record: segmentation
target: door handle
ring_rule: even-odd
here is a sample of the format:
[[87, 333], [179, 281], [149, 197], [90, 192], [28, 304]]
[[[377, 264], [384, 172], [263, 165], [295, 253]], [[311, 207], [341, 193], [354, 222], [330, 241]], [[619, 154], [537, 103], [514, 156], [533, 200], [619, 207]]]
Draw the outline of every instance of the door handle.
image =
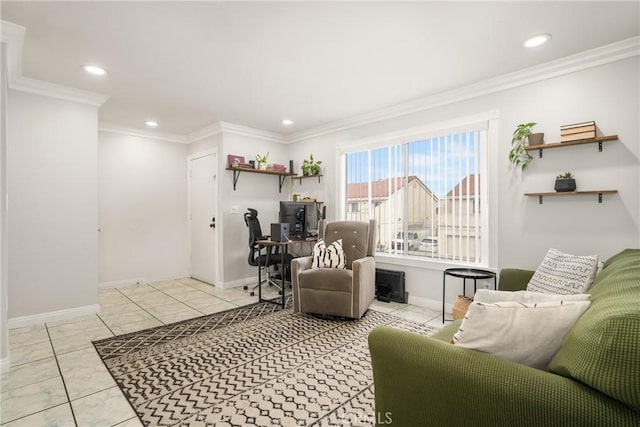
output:
[[215, 217], [212, 218], [212, 223], [210, 224], [210, 228], [215, 228]]

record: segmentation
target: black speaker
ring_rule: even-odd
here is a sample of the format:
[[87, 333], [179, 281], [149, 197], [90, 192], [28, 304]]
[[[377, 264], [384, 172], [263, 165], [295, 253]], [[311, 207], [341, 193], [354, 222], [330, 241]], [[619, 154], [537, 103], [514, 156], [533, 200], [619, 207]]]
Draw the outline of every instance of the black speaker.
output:
[[293, 173], [293, 160], [290, 160], [289, 163], [289, 173]]
[[271, 223], [271, 240], [279, 242], [285, 242], [289, 240], [289, 223]]
[[403, 303], [407, 303], [408, 299], [408, 294], [405, 290], [405, 272], [401, 271], [397, 271], [380, 269], [376, 269], [375, 283], [376, 285], [376, 298], [381, 301], [387, 302], [392, 301]]

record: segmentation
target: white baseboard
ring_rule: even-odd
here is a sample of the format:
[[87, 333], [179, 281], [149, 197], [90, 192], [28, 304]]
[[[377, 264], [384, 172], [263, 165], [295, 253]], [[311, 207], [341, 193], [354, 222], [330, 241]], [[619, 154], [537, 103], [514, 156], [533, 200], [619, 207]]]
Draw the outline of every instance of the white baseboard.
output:
[[114, 281], [104, 282], [99, 283], [98, 286], [99, 289], [107, 289], [123, 287], [132, 286], [142, 283], [145, 283], [149, 281], [146, 277], [140, 277], [138, 278], [132, 278]]
[[10, 368], [10, 360], [8, 355], [7, 357], [0, 359], [0, 374], [4, 374], [8, 372]]
[[257, 284], [257, 276], [253, 277], [249, 277], [241, 279], [233, 280], [234, 281], [220, 282], [218, 286], [218, 284], [215, 286], [221, 289], [226, 289], [242, 287], [246, 285], [253, 284]]
[[[437, 311], [442, 311], [442, 301], [413, 296], [410, 293], [408, 303], [416, 306], [426, 308]], [[445, 304], [445, 311], [451, 312], [452, 304]]]
[[56, 321], [69, 319], [85, 315], [100, 313], [100, 305], [97, 304], [85, 306], [37, 314], [8, 319], [8, 329], [14, 329], [22, 327]]

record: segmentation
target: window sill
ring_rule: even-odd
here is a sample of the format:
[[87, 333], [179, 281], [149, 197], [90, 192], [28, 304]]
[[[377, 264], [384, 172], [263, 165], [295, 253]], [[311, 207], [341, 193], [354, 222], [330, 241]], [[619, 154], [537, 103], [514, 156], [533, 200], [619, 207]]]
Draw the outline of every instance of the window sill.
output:
[[376, 261], [385, 264], [419, 268], [440, 271], [450, 268], [478, 268], [490, 270], [495, 272], [495, 269], [483, 264], [454, 261], [440, 260], [430, 259], [407, 255], [395, 255], [376, 253], [375, 256]]

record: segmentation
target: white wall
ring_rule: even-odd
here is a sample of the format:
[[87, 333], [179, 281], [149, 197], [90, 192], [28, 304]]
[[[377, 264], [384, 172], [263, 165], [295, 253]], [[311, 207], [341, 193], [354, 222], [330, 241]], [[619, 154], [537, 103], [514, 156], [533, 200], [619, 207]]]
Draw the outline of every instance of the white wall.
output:
[[7, 80], [6, 53], [6, 44], [0, 43], [1, 48], [0, 53], [0, 371], [5, 371], [8, 367], [8, 301], [7, 278], [7, 240], [6, 189], [7, 179], [6, 175], [7, 171], [6, 164], [6, 144]]
[[313, 155], [315, 161], [322, 161], [320, 182], [315, 178], [310, 178], [304, 179], [300, 183], [297, 179], [293, 183], [291, 192], [299, 194], [303, 197], [307, 197], [314, 198], [319, 201], [323, 202], [326, 209], [327, 220], [332, 221], [338, 218], [337, 214], [338, 200], [340, 193], [338, 186], [337, 187], [339, 169], [337, 153], [337, 147], [344, 137], [339, 134], [330, 135], [326, 138], [319, 138], [308, 141], [290, 144], [288, 147], [288, 153], [294, 161], [294, 170], [297, 174], [301, 174], [301, 166], [304, 160]]
[[225, 130], [217, 134], [189, 144], [189, 155], [213, 149], [218, 149], [220, 178], [218, 182], [218, 209], [217, 220], [219, 261], [218, 265], [220, 282], [215, 285], [223, 288], [239, 286], [252, 281], [257, 275], [257, 269], [248, 264], [248, 230], [244, 222], [243, 214], [250, 208], [256, 209], [264, 233], [269, 234], [270, 224], [278, 221], [279, 200], [290, 200], [291, 179], [287, 178], [280, 193], [278, 187], [278, 176], [241, 172], [234, 192], [233, 189], [233, 172], [226, 171], [228, 154], [243, 156], [246, 162], [255, 159], [255, 155], [269, 153], [268, 162], [283, 164], [288, 168], [290, 157], [289, 146], [275, 142], [266, 141], [257, 137], [247, 136]]
[[188, 276], [189, 264], [187, 200], [187, 145], [171, 142], [107, 132], [100, 132], [98, 149], [99, 173], [99, 283], [104, 287]]
[[[640, 241], [639, 223], [640, 207], [638, 185], [640, 179], [638, 162], [639, 142], [639, 74], [638, 57], [621, 61], [532, 84], [425, 111], [370, 124], [300, 142], [293, 145], [290, 152], [294, 158], [307, 157], [310, 152], [325, 162], [326, 168], [320, 191], [324, 200], [335, 200], [337, 195], [338, 169], [336, 154], [340, 147], [351, 144], [365, 138], [495, 110], [499, 111], [498, 146], [489, 148], [498, 155], [489, 158], [489, 168], [492, 251], [491, 268], [509, 267], [536, 268], [550, 246], [575, 254], [596, 254], [605, 259], [626, 247], [637, 247]], [[597, 153], [597, 144], [546, 150], [542, 159], [535, 158], [524, 175], [512, 169], [507, 157], [513, 130], [519, 123], [533, 121], [540, 123], [536, 130], [544, 132], [546, 142], [559, 142], [559, 125], [595, 119], [601, 134], [620, 134], [620, 142], [606, 143], [602, 153]], [[407, 288], [412, 296], [441, 302], [442, 288], [442, 271], [447, 265], [414, 263], [410, 266], [397, 265], [387, 258], [378, 257], [378, 267], [407, 271]], [[605, 197], [604, 204], [598, 204], [595, 197], [546, 198], [541, 206], [537, 199], [523, 197], [525, 192], [552, 191], [555, 175], [571, 170], [577, 178], [578, 189], [618, 189], [620, 194]], [[447, 293], [448, 302], [460, 291], [452, 281]]]
[[8, 315], [10, 319], [97, 304], [98, 255], [97, 130], [97, 107], [21, 92], [8, 90], [7, 156], [9, 209], [8, 215]]
[[[236, 285], [238, 281], [245, 281], [249, 278], [253, 278], [257, 273], [256, 268], [249, 265], [247, 260], [249, 252], [248, 243], [248, 230], [244, 221], [243, 215], [249, 207], [257, 210], [263, 233], [270, 234], [270, 224], [278, 222], [279, 200], [290, 200], [290, 196], [286, 189], [291, 185], [287, 177], [280, 194], [278, 187], [278, 176], [250, 173], [240, 173], [235, 192], [233, 188], [233, 172], [224, 170], [228, 154], [245, 156], [245, 161], [254, 160], [257, 153], [263, 155], [269, 152], [268, 162], [282, 164], [288, 167], [290, 157], [287, 146], [280, 143], [264, 141], [256, 138], [232, 133], [224, 132], [223, 137], [221, 161], [225, 164], [219, 169], [223, 172], [219, 192], [224, 203], [219, 204], [223, 227], [223, 261], [224, 269], [222, 278], [223, 282], [222, 286], [231, 286]], [[237, 208], [238, 214], [232, 213], [232, 208]]]

